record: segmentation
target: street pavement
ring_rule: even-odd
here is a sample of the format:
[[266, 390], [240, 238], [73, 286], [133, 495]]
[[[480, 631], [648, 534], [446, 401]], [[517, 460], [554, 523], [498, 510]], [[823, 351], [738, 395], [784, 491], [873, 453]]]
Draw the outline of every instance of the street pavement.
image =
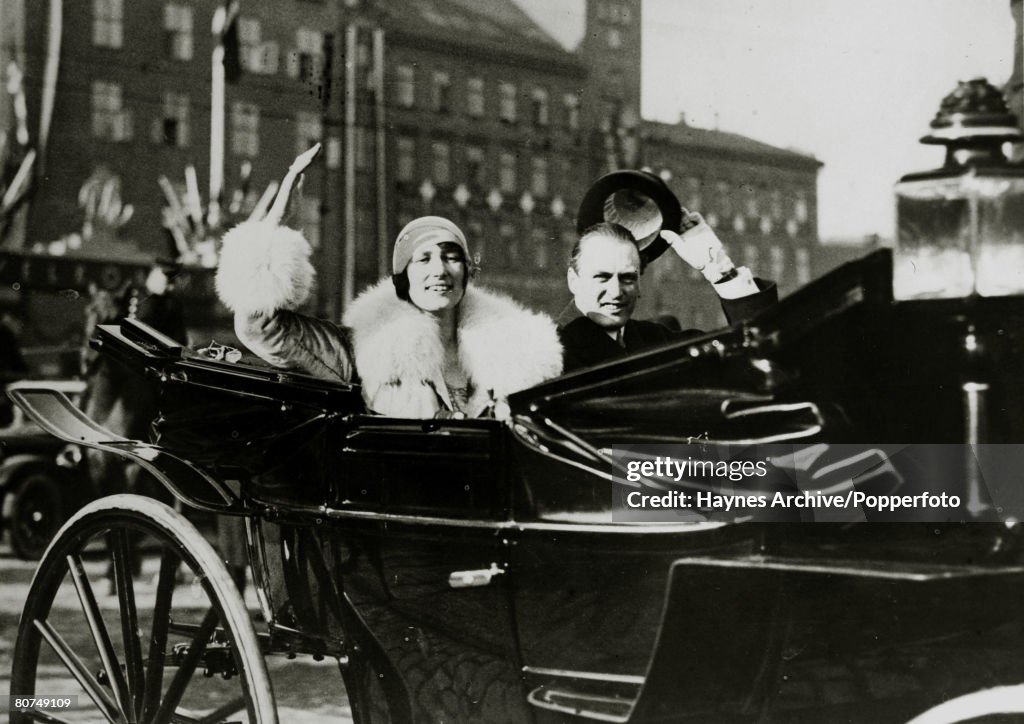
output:
[[[291, 660], [276, 656], [268, 658], [268, 665], [278, 705], [280, 721], [316, 724], [342, 724], [353, 721], [336, 662], [331, 659], [315, 662], [307, 656]], [[0, 545], [0, 695], [9, 694], [12, 662], [18, 623], [37, 563], [18, 560], [5, 543]], [[81, 614], [77, 612], [77, 598], [58, 596], [51, 618], [61, 621], [60, 632], [73, 644], [77, 641], [88, 644], [88, 632]], [[42, 667], [36, 691], [41, 694], [67, 694], [81, 690], [58, 662]], [[102, 611], [117, 611], [117, 599], [107, 594], [104, 578], [105, 564], [98, 560], [86, 560], [86, 570], [96, 590]], [[87, 698], [81, 695], [76, 709], [60, 713], [61, 718], [74, 723], [102, 720], [97, 710]], [[157, 569], [157, 560], [146, 559], [143, 566], [143, 574], [136, 585], [140, 605], [153, 594], [151, 580]], [[252, 586], [247, 586], [246, 602], [255, 620], [260, 620], [258, 605]], [[174, 602], [187, 598], [192, 582], [185, 580], [175, 592]]]

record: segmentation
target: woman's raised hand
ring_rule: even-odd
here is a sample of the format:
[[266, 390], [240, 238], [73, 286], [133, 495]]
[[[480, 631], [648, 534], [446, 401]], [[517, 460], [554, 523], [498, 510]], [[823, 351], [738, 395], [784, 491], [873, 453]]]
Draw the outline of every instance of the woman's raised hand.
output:
[[296, 157], [282, 181], [273, 205], [265, 218], [267, 222], [277, 225], [281, 223], [285, 213], [294, 187], [297, 181], [320, 152], [323, 146], [317, 142], [314, 146]]

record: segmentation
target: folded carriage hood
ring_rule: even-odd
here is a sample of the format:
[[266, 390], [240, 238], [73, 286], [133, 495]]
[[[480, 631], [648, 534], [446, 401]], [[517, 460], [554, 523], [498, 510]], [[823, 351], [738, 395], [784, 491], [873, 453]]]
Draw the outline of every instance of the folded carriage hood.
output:
[[[782, 368], [767, 359], [784, 349], [791, 349], [822, 328], [839, 324], [861, 309], [885, 309], [891, 304], [891, 254], [886, 249], [844, 266], [787, 297], [752, 320], [697, 337], [691, 337], [567, 374], [510, 397], [512, 413], [537, 418], [549, 417], [584, 435], [589, 431], [600, 434], [643, 435], [686, 419], [686, 433], [695, 437], [724, 427], [733, 429], [733, 434], [751, 434], [749, 419], [744, 419], [742, 431], [722, 413], [779, 397], [776, 393], [793, 379], [795, 370]], [[802, 426], [802, 419], [780, 419], [777, 415], [759, 419], [760, 427]]]

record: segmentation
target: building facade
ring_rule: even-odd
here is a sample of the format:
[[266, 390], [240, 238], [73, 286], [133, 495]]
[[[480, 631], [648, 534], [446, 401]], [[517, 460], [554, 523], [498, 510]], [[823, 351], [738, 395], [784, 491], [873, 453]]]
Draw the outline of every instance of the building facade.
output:
[[510, 0], [386, 0], [349, 7], [341, 19], [345, 54], [358, 62], [345, 78], [336, 73], [331, 86], [344, 89], [329, 109], [328, 145], [342, 148], [340, 168], [333, 174], [328, 198], [342, 201], [336, 216], [327, 202], [321, 256], [321, 311], [329, 314], [342, 307], [351, 294], [389, 271], [391, 243], [399, 229], [416, 215], [435, 214], [450, 217], [464, 227], [472, 242], [478, 282], [507, 291], [530, 305], [556, 314], [569, 299], [563, 291], [565, 262], [574, 231], [575, 210], [590, 181], [611, 168], [630, 165], [637, 157], [639, 115], [641, 7], [639, 0], [588, 0], [585, 39], [575, 52], [567, 52]]
[[[465, 228], [478, 266], [477, 282], [507, 291], [531, 306], [556, 314], [569, 302], [563, 279], [579, 201], [592, 180], [613, 169], [647, 166], [667, 177], [684, 204], [709, 216], [739, 258], [789, 291], [808, 277], [805, 256], [816, 242], [816, 160], [729, 134], [643, 121], [640, 117], [642, 0], [587, 0], [584, 38], [574, 51], [566, 50], [510, 0], [241, 0], [237, 17], [239, 76], [225, 90], [224, 205], [231, 220], [243, 219], [298, 152], [320, 141], [325, 151], [308, 173], [287, 220], [315, 244], [319, 283], [314, 312], [336, 318], [353, 295], [389, 271], [391, 242], [403, 224], [422, 213], [449, 216]], [[168, 236], [162, 227], [169, 195], [157, 181], [163, 175], [186, 208], [205, 205], [210, 168], [211, 58], [220, 36], [210, 31], [215, 15], [226, 7], [222, 0], [87, 0], [59, 3], [64, 16], [58, 33], [46, 3], [4, 0], [4, 59], [22, 67], [33, 143], [38, 143], [48, 93], [54, 105], [41, 168], [20, 234], [8, 234], [0, 250], [10, 254], [62, 253], [68, 262], [81, 258], [137, 263], [168, 253]], [[716, 305], [671, 258], [652, 267], [653, 282], [645, 283], [645, 312], [676, 314], [684, 325], [714, 326]], [[199, 317], [213, 328], [225, 318], [212, 297], [210, 274], [195, 271], [190, 285]], [[48, 85], [53, 55], [45, 50], [56, 32], [60, 40], [56, 83]], [[10, 98], [5, 96], [0, 120], [10, 125]]]
[[[813, 276], [813, 258], [819, 247], [817, 224], [817, 175], [822, 163], [808, 155], [768, 145], [737, 134], [692, 127], [683, 122], [668, 124], [644, 121], [641, 143], [644, 164], [666, 181], [687, 210], [700, 212], [717, 232], [736, 263], [748, 266], [756, 276], [774, 280], [782, 296], [809, 282]], [[717, 299], [698, 274], [674, 257], [653, 265], [650, 272], [657, 280], [646, 300], [650, 313], [675, 315], [685, 326], [708, 329], [725, 323]]]

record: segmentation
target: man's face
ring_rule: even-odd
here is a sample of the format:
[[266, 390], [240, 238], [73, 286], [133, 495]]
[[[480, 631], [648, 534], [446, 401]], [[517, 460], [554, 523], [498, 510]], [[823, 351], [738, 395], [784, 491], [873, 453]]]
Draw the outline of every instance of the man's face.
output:
[[613, 237], [598, 234], [586, 238], [582, 243], [575, 270], [570, 267], [567, 277], [568, 285], [578, 310], [603, 328], [612, 330], [620, 328], [629, 320], [634, 310], [639, 294], [640, 259], [635, 245]]

